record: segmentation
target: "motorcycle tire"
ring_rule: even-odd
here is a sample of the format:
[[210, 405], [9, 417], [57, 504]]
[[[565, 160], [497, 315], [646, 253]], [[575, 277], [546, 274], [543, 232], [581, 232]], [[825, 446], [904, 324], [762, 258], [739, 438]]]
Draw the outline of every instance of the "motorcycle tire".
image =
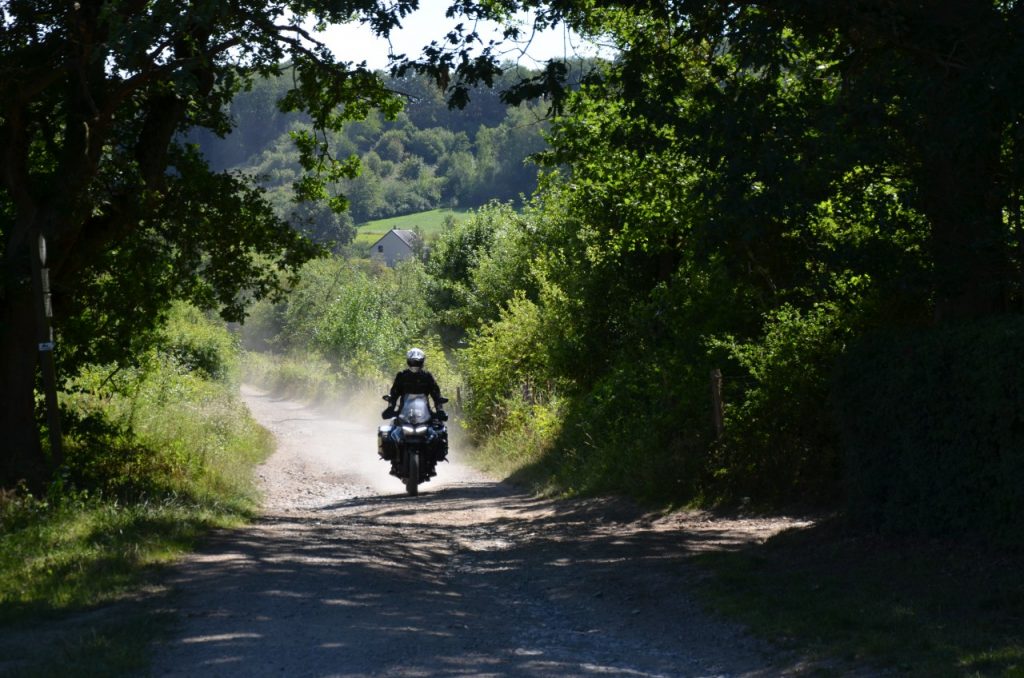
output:
[[418, 492], [418, 486], [420, 478], [420, 455], [418, 451], [408, 452], [408, 465], [406, 481], [406, 490], [409, 496], [417, 496]]

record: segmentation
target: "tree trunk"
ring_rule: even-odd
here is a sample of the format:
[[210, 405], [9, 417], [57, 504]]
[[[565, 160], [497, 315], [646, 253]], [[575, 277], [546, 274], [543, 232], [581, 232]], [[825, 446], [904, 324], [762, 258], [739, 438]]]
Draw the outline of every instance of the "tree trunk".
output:
[[[921, 207], [931, 223], [931, 246], [934, 268], [935, 320], [941, 323], [969, 320], [1004, 312], [1007, 307], [1007, 292], [1011, 267], [1009, 263], [1008, 233], [1003, 221], [1004, 187], [1001, 182], [1000, 139], [998, 125], [989, 119], [988, 111], [980, 111], [966, 125], [963, 118], [949, 114], [955, 104], [951, 101], [940, 110], [932, 110], [930, 122], [922, 127], [926, 134], [918, 184], [921, 190]], [[971, 92], [958, 92], [951, 88], [948, 93], [966, 95]]]
[[37, 357], [35, 311], [30, 288], [24, 287], [8, 291], [8, 297], [0, 299], [0, 355], [4, 356], [0, 364], [0, 451], [0, 487], [11, 488], [23, 480], [32, 491], [39, 491], [44, 487], [47, 479], [47, 465], [41, 445], [35, 412], [35, 389]]
[[[1007, 247], [1004, 239], [1005, 233], [999, 213], [990, 209], [967, 214], [965, 204], [933, 195], [934, 208], [930, 212], [935, 283], [935, 320], [941, 323], [956, 322], [984, 317], [1004, 312], [1006, 308]], [[956, 195], [966, 202], [972, 197], [959, 191]]]

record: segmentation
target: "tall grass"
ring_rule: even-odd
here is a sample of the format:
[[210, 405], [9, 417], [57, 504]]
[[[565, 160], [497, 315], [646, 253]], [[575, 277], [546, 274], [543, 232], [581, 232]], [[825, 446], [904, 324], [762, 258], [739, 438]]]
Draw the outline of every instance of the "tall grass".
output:
[[454, 394], [462, 379], [448, 358], [433, 327], [435, 317], [424, 301], [428, 293], [428, 277], [421, 263], [411, 260], [391, 269], [373, 263], [337, 258], [326, 258], [306, 263], [301, 280], [286, 299], [276, 304], [264, 302], [254, 307], [252, 316], [241, 330], [244, 346], [253, 351], [246, 354], [242, 370], [246, 381], [281, 394], [320, 402], [351, 399], [352, 394], [377, 396], [389, 389], [396, 373], [405, 367], [406, 350], [416, 345], [427, 353], [427, 365], [445, 394]]
[[[161, 564], [170, 562], [194, 546], [197, 539], [212, 528], [236, 525], [251, 515], [259, 500], [252, 481], [252, 467], [272, 452], [272, 436], [252, 420], [237, 394], [238, 346], [221, 324], [182, 306], [174, 312], [163, 341], [133, 367], [92, 366], [82, 372], [61, 397], [67, 424], [66, 463], [44, 497], [21, 491], [0, 493], [0, 673], [37, 674], [108, 674], [144, 668], [154, 614], [151, 609], [135, 610], [139, 623], [126, 625], [122, 613], [105, 622], [74, 622], [78, 613], [108, 602], [136, 596]], [[30, 640], [33, 635], [58, 629], [60, 653]]]
[[304, 353], [294, 352], [283, 355], [251, 351], [247, 351], [242, 364], [242, 377], [245, 382], [251, 383], [284, 396], [322, 401], [334, 398], [345, 390], [343, 378], [327, 360], [313, 353]]

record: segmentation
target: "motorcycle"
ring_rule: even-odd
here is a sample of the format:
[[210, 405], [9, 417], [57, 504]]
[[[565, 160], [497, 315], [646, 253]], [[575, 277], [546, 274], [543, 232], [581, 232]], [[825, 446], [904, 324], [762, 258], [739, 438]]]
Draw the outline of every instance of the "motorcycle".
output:
[[[446, 460], [448, 448], [448, 434], [445, 422], [447, 415], [443, 412], [433, 412], [430, 408], [425, 394], [408, 394], [403, 397], [401, 409], [390, 423], [380, 425], [378, 431], [378, 453], [381, 458], [391, 462], [392, 468], [390, 473], [402, 480], [409, 495], [417, 496], [419, 484], [430, 480], [436, 473], [436, 465], [439, 461]], [[385, 395], [383, 399], [390, 404], [384, 414], [393, 413], [394, 404], [389, 396]]]

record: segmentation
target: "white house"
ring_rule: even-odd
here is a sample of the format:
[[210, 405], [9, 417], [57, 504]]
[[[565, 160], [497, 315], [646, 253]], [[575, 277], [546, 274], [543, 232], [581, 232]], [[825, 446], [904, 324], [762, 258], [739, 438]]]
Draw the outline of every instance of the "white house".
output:
[[387, 266], [392, 267], [398, 262], [415, 256], [415, 250], [420, 240], [414, 231], [397, 229], [393, 228], [376, 241], [370, 248], [370, 259], [381, 261]]

